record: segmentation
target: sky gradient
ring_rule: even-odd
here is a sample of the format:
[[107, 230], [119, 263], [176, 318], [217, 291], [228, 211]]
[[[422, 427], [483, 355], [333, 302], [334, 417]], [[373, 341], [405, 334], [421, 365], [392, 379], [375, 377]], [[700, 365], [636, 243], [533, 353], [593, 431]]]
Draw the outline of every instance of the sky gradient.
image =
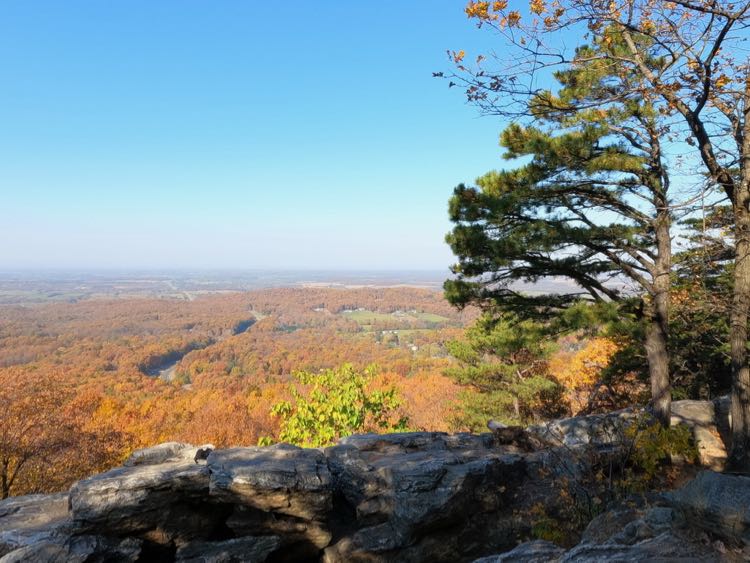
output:
[[465, 104], [461, 92], [432, 77], [432, 71], [449, 69], [445, 49], [481, 50], [492, 42], [463, 15], [464, 2], [276, 3], [227, 1], [32, 2], [10, 0], [0, 4], [0, 237], [0, 268], [187, 268], [444, 269], [453, 261], [443, 238], [449, 227], [446, 204], [454, 186], [501, 165], [497, 137], [502, 124]]

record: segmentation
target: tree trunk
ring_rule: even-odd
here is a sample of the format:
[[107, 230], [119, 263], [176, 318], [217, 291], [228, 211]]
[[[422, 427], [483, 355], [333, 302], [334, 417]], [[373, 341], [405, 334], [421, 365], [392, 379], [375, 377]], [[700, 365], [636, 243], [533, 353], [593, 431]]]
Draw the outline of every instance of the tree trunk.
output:
[[731, 411], [732, 421], [732, 444], [727, 467], [734, 471], [750, 473], [750, 368], [748, 364], [747, 344], [748, 332], [748, 314], [750, 310], [750, 213], [748, 209], [749, 197], [747, 184], [743, 181], [734, 206], [736, 250], [732, 309], [730, 315], [730, 347], [732, 371]]
[[740, 180], [735, 186], [732, 200], [735, 232], [735, 261], [734, 282], [730, 320], [730, 350], [732, 370], [731, 413], [732, 419], [732, 443], [727, 466], [731, 470], [744, 473], [750, 473], [750, 368], [748, 364], [747, 340], [748, 336], [748, 315], [750, 311], [750, 72], [745, 79], [745, 90], [742, 127], [738, 145], [740, 156]]
[[6, 458], [0, 467], [0, 500], [3, 500], [9, 497], [10, 490], [10, 486], [8, 482], [8, 466], [9, 464]]
[[646, 319], [647, 323], [645, 345], [649, 369], [651, 388], [651, 405], [654, 415], [661, 425], [667, 428], [670, 424], [671, 414], [671, 391], [669, 369], [668, 338], [666, 324], [669, 299], [667, 291], [662, 295], [658, 294], [653, 298], [654, 302], [646, 307]]
[[669, 427], [671, 414], [671, 395], [667, 341], [667, 336], [658, 317], [658, 313], [649, 314], [645, 345], [649, 367], [651, 390], [651, 405], [655, 418], [665, 427]]
[[[646, 309], [646, 318], [647, 322], [645, 346], [648, 360], [651, 389], [651, 405], [654, 415], [662, 426], [669, 427], [671, 419], [671, 387], [669, 370], [668, 329], [670, 301], [671, 245], [670, 227], [671, 220], [665, 187], [660, 184], [659, 190], [655, 190], [657, 211], [654, 225], [657, 254], [654, 264], [652, 301]], [[660, 155], [657, 151], [652, 158], [660, 165]], [[656, 144], [654, 150], [659, 150]]]

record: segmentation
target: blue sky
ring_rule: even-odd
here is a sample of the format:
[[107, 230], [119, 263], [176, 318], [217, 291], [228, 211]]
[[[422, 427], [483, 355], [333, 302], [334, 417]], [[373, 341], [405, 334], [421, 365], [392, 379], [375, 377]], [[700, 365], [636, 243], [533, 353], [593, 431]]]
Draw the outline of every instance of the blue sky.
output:
[[450, 228], [446, 208], [453, 186], [501, 165], [497, 137], [502, 124], [466, 105], [461, 92], [432, 77], [431, 72], [450, 68], [444, 50], [463, 48], [475, 53], [491, 44], [491, 38], [465, 18], [462, 1], [307, 2], [287, 3], [244, 1], [44, 1], [5, 0], [0, 7], [0, 268], [225, 268], [446, 269], [453, 259], [442, 238]]

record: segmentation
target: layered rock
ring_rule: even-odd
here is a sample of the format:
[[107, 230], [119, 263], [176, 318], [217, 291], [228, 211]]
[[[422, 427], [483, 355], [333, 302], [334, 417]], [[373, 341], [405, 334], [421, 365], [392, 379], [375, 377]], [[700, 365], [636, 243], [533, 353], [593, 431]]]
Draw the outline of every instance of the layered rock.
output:
[[[350, 512], [349, 525], [340, 524], [343, 537], [326, 549], [324, 560], [328, 562], [362, 560], [374, 557], [383, 561], [462, 560], [474, 551], [494, 545], [512, 546], [520, 525], [512, 516], [513, 495], [524, 482], [533, 478], [523, 457], [495, 447], [491, 436], [449, 435], [434, 433], [381, 436], [354, 436], [327, 450], [330, 468], [336, 480], [339, 505]], [[476, 538], [482, 545], [473, 544], [466, 538]]]
[[[686, 425], [691, 429], [698, 451], [699, 461], [702, 466], [718, 471], [723, 470], [727, 455], [726, 444], [729, 438], [730, 418], [728, 397], [721, 397], [712, 401], [682, 400], [672, 402], [671, 413], [671, 425]], [[548, 442], [574, 448], [589, 445], [604, 447], [622, 440], [623, 429], [635, 423], [644, 416], [644, 412], [633, 409], [625, 409], [615, 412], [566, 418], [532, 426], [527, 429]]]
[[[516, 447], [497, 445], [492, 435], [409, 433], [402, 434], [353, 436], [327, 449], [304, 449], [284, 444], [265, 448], [237, 448], [213, 451], [205, 461], [195, 461], [196, 447], [171, 443], [136, 453], [124, 466], [76, 483], [67, 495], [26, 497], [0, 502], [0, 561], [114, 560], [211, 561], [317, 560], [328, 561], [468, 561], [479, 555], [512, 548], [529, 527], [518, 514], [518, 509], [551, 493], [543, 480], [544, 454], [522, 454]], [[540, 491], [536, 500], [528, 491]]]
[[60, 534], [65, 534], [70, 524], [70, 519], [68, 511], [68, 495], [64, 493], [52, 495], [31, 495], [19, 497], [12, 497], [0, 502], [0, 556], [15, 550], [44, 542]]
[[[596, 520], [572, 552], [542, 541], [516, 545], [531, 534], [530, 511], [540, 505], [554, 509], [560, 481], [549, 476], [583, 474], [589, 464], [615, 451], [624, 426], [636, 420], [634, 411], [563, 420], [525, 430], [511, 427], [483, 435], [430, 433], [352, 436], [326, 449], [304, 449], [288, 445], [217, 450], [171, 442], [134, 453], [123, 466], [76, 483], [67, 494], [13, 498], [0, 502], [0, 561], [182, 561], [186, 562], [271, 561], [468, 561], [493, 554], [496, 561], [607, 561], [664, 553], [679, 559], [688, 547], [701, 557], [716, 555], [714, 545], [694, 544], [694, 530], [701, 529], [736, 546], [748, 540], [750, 493], [750, 479], [707, 474], [665, 500], [663, 506], [613, 513]], [[716, 427], [705, 405], [677, 404], [675, 415], [697, 431]]]
[[680, 510], [690, 522], [712, 533], [736, 543], [750, 545], [750, 477], [722, 474], [711, 472], [703, 472], [681, 489], [667, 494], [669, 501]]

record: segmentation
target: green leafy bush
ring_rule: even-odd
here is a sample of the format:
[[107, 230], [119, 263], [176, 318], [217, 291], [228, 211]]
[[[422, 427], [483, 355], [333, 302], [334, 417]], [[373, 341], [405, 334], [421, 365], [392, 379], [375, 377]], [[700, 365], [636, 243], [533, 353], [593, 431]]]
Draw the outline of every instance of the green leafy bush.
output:
[[697, 459], [698, 454], [691, 429], [684, 424], [666, 428], [657, 423], [649, 422], [644, 424], [634, 425], [625, 430], [625, 436], [631, 446], [629, 451], [628, 468], [623, 477], [623, 488], [636, 490], [648, 488], [659, 475], [665, 463], [676, 456], [692, 463]]
[[[348, 363], [338, 368], [323, 370], [318, 373], [299, 371], [294, 374], [297, 383], [290, 386], [292, 401], [280, 401], [272, 407], [271, 412], [282, 419], [279, 441], [307, 447], [317, 447], [330, 445], [342, 437], [356, 433], [372, 431], [383, 432], [406, 430], [407, 419], [398, 416], [397, 411], [400, 401], [394, 388], [374, 389], [370, 388], [377, 370], [373, 365], [360, 372]], [[267, 445], [275, 441], [269, 438], [261, 438], [260, 445]]]

